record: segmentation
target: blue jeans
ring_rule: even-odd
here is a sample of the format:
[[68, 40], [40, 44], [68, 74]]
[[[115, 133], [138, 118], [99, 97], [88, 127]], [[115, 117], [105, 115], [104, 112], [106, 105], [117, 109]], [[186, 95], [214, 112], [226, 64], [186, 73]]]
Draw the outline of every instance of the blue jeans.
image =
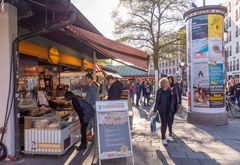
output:
[[240, 96], [236, 96], [236, 99], [239, 107], [240, 109]]

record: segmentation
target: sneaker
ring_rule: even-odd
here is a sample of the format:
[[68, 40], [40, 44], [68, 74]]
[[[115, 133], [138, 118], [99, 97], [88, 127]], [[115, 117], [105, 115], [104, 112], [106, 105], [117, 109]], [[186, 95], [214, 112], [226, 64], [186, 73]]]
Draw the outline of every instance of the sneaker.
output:
[[164, 146], [168, 145], [168, 143], [166, 139], [164, 139], [163, 138], [162, 143]]

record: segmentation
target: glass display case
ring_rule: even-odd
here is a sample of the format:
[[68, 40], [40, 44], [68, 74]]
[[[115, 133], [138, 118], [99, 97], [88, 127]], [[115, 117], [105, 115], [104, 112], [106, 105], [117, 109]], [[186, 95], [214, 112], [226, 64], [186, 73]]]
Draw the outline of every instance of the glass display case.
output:
[[80, 123], [77, 116], [76, 112], [68, 112], [64, 113], [51, 114], [48, 114], [42, 117], [25, 117], [24, 120], [24, 154], [36, 154], [57, 155], [62, 155], [73, 145], [80, 139]]

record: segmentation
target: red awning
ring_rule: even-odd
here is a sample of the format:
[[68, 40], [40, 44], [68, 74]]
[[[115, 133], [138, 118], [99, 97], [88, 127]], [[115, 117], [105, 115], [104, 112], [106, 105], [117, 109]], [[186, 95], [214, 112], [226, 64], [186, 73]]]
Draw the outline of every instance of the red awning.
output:
[[148, 68], [148, 56], [146, 52], [131, 47], [116, 41], [114, 41], [99, 35], [71, 25], [66, 27], [67, 30], [73, 33], [73, 34], [89, 44], [89, 45], [93, 47], [99, 52], [105, 55], [110, 58], [114, 59], [118, 59], [121, 61], [133, 64], [134, 65], [141, 68], [146, 69]]

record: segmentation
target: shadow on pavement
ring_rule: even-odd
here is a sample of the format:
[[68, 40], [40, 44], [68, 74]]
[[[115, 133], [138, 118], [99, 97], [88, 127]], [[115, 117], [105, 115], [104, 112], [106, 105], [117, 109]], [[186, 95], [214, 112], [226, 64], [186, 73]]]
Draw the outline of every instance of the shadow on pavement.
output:
[[61, 156], [53, 156], [35, 155], [23, 155], [22, 159], [21, 159], [17, 161], [4, 162], [3, 164], [6, 165], [63, 165], [64, 163], [67, 165], [69, 164], [74, 165], [79, 165], [87, 158], [93, 147], [93, 143], [90, 143], [87, 150], [85, 151], [76, 151], [74, 146], [69, 149], [66, 154], [65, 154]]
[[[168, 145], [165, 148], [172, 161], [177, 165], [217, 165], [219, 164], [216, 160], [211, 158], [207, 153], [203, 152], [197, 152], [193, 150], [180, 138], [174, 134], [174, 137], [172, 141], [169, 141]], [[163, 159], [162, 161], [164, 161]]]

